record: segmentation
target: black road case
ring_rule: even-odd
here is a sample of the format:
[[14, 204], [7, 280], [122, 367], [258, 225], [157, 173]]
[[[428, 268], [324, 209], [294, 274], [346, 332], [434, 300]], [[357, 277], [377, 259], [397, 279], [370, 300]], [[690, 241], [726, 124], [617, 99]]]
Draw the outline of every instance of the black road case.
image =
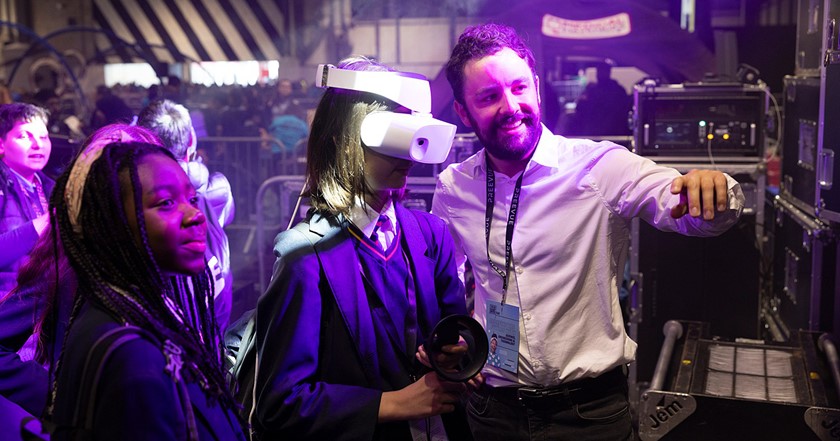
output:
[[818, 331], [832, 331], [838, 320], [835, 316], [835, 304], [840, 296], [840, 286], [837, 282], [838, 264], [838, 244], [835, 232], [831, 226], [804, 212], [783, 197], [777, 197], [774, 201], [774, 230], [773, 288], [765, 304], [767, 311], [781, 328], [783, 337], [787, 337], [798, 329]]
[[783, 185], [786, 191], [802, 209], [822, 219], [832, 222], [840, 222], [840, 184], [834, 184], [834, 170], [840, 169], [838, 154], [840, 149], [840, 72], [840, 0], [799, 0], [796, 77], [785, 77], [785, 132], [783, 140], [784, 172]]

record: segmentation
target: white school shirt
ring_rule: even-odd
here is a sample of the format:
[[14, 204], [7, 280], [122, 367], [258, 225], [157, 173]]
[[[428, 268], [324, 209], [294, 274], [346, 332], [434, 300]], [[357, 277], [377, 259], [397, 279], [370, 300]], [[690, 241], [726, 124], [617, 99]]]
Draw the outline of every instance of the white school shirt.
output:
[[[506, 303], [520, 307], [519, 329], [520, 335], [518, 375], [487, 365], [483, 371], [490, 386], [526, 385], [533, 386], [551, 386], [581, 378], [597, 376], [634, 359], [637, 345], [625, 332], [618, 296], [628, 252], [632, 217], [639, 217], [659, 229], [694, 236], [713, 236], [723, 232], [736, 223], [744, 204], [744, 196], [738, 183], [728, 175], [728, 209], [710, 222], [687, 215], [679, 219], [670, 218], [670, 208], [679, 203], [679, 195], [670, 194], [671, 183], [680, 173], [639, 156], [616, 144], [555, 136], [544, 125], [537, 149], [525, 168], [512, 244], [512, 262]], [[502, 279], [488, 264], [485, 236], [486, 178], [485, 154], [482, 150], [462, 163], [450, 165], [439, 177], [431, 210], [447, 223], [453, 236], [461, 275], [465, 260], [470, 259], [476, 283], [475, 300], [475, 318], [486, 327], [486, 300], [502, 301]], [[517, 175], [510, 177], [496, 172], [495, 204], [492, 221], [489, 254], [496, 267], [504, 270], [505, 230]]]
[[355, 205], [351, 209], [349, 219], [367, 237], [371, 237], [376, 223], [380, 215], [384, 215], [389, 219], [389, 224], [384, 226], [377, 234], [379, 243], [382, 250], [387, 250], [395, 237], [397, 224], [396, 213], [393, 200], [389, 199], [383, 207], [381, 213], [376, 211], [362, 200], [357, 200]]

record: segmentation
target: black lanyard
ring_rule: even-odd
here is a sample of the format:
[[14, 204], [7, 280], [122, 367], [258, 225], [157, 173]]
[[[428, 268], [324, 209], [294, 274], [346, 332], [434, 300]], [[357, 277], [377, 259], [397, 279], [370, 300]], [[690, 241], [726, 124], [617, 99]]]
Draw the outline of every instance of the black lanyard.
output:
[[503, 271], [495, 265], [490, 257], [489, 248], [490, 232], [495, 200], [495, 175], [486, 152], [485, 151], [486, 175], [486, 194], [487, 198], [486, 207], [485, 230], [487, 257], [489, 263], [491, 267], [502, 279], [503, 285], [502, 304], [505, 304], [510, 271], [512, 248], [512, 243], [515, 221], [517, 216], [519, 199], [522, 183], [525, 171], [523, 170], [516, 182], [511, 202], [511, 205], [507, 221], [505, 241], [505, 269]]

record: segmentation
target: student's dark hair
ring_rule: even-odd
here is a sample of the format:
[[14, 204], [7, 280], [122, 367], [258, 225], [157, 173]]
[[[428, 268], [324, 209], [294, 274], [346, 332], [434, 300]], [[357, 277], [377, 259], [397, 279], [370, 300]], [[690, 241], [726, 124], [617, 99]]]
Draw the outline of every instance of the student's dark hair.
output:
[[452, 89], [456, 101], [463, 104], [464, 67], [470, 61], [492, 55], [505, 48], [509, 48], [526, 61], [534, 76], [536, 77], [536, 65], [533, 53], [512, 27], [502, 24], [488, 23], [467, 27], [459, 38], [445, 67], [446, 76]]
[[[360, 134], [362, 121], [370, 113], [381, 110], [391, 110], [396, 107], [396, 103], [375, 94], [336, 88], [328, 88], [318, 104], [311, 127], [307, 150], [308, 195], [313, 208], [327, 213], [348, 215], [356, 199], [364, 200], [364, 196], [371, 191], [365, 181], [364, 152]], [[343, 60], [337, 64], [338, 68], [350, 70], [387, 72], [391, 69], [375, 61], [362, 57], [352, 57]]]
[[0, 138], [5, 139], [6, 136], [18, 122], [25, 121], [30, 121], [40, 119], [46, 125], [49, 118], [49, 113], [44, 109], [38, 106], [32, 104], [16, 102], [7, 104], [0, 105]]
[[160, 139], [164, 146], [172, 152], [179, 161], [183, 159], [191, 142], [192, 132], [192, 123], [188, 110], [183, 106], [167, 99], [161, 99], [150, 103], [139, 113], [137, 124], [153, 131]]
[[[143, 215], [142, 190], [138, 174], [138, 165], [147, 155], [164, 155], [174, 160], [172, 153], [157, 145], [135, 142], [109, 144], [103, 148], [101, 156], [93, 162], [86, 180], [78, 218], [79, 231], [74, 231], [68, 212], [65, 193], [72, 166], [58, 178], [51, 200], [54, 218], [66, 256], [77, 277], [79, 287], [68, 325], [70, 329], [84, 301], [97, 304], [118, 321], [140, 327], [156, 336], [162, 344], [168, 340], [184, 349], [184, 364], [181, 373], [204, 387], [210, 395], [233, 407], [234, 402], [227, 389], [222, 367], [222, 343], [213, 312], [213, 292], [212, 277], [207, 268], [189, 279], [193, 289], [187, 287], [187, 276], [169, 276], [162, 271], [153, 257]], [[129, 185], [134, 201], [134, 213], [127, 214], [122, 199], [122, 189]], [[139, 246], [127, 216], [135, 216], [140, 238]], [[57, 368], [61, 370], [61, 362], [65, 348], [63, 344]], [[167, 306], [168, 300], [174, 307]]]

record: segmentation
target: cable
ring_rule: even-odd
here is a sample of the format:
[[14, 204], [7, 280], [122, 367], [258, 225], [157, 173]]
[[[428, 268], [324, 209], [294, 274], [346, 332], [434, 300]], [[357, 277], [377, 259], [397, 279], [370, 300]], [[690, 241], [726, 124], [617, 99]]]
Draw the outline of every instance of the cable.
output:
[[783, 139], [783, 126], [780, 109], [778, 102], [774, 96], [770, 91], [769, 87], [763, 81], [759, 81], [760, 86], [764, 87], [765, 93], [770, 99], [773, 104], [774, 111], [777, 130], [777, 134], [773, 148], [773, 153], [779, 155], [778, 149]]
[[[714, 160], [712, 150], [712, 140], [707, 135], [707, 152], [710, 162], [712, 169], [717, 170], [717, 167]], [[712, 133], [714, 128], [714, 123], [709, 122], [709, 133]]]
[[309, 175], [307, 174], [301, 189], [298, 196], [288, 224], [286, 230], [290, 229], [293, 225], [297, 215], [303, 195], [308, 183]]

